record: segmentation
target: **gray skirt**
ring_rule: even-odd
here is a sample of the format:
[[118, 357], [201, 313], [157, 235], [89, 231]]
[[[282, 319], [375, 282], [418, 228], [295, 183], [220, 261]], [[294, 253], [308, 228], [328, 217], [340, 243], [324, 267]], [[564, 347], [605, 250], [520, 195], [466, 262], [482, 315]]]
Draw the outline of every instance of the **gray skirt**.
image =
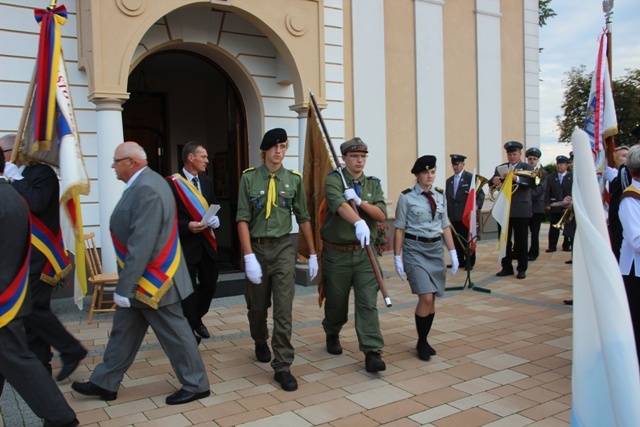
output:
[[439, 298], [444, 295], [446, 280], [446, 270], [444, 258], [443, 244], [442, 240], [431, 243], [424, 243], [413, 240], [405, 239], [403, 246], [403, 259], [404, 269], [413, 294], [435, 293]]

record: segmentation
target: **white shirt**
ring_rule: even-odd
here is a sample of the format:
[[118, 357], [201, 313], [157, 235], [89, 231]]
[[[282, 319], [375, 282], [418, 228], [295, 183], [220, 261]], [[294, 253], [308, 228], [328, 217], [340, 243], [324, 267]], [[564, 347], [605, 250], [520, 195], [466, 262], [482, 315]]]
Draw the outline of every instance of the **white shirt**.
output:
[[[622, 275], [629, 275], [632, 265], [635, 264], [635, 273], [636, 277], [640, 277], [640, 201], [631, 197], [626, 197], [620, 202], [619, 211], [619, 216], [623, 229], [623, 240], [620, 255], [620, 270]], [[634, 178], [630, 184], [640, 190], [640, 183]]]
[[140, 174], [147, 166], [145, 166], [133, 175], [126, 184], [124, 190], [125, 191], [132, 185], [135, 180]]
[[[189, 182], [193, 184], [193, 179], [194, 175], [190, 174], [185, 168], [183, 168], [183, 172], [186, 178]], [[198, 185], [196, 185], [194, 184], [201, 193], [202, 191], [200, 185], [199, 178], [198, 180]]]

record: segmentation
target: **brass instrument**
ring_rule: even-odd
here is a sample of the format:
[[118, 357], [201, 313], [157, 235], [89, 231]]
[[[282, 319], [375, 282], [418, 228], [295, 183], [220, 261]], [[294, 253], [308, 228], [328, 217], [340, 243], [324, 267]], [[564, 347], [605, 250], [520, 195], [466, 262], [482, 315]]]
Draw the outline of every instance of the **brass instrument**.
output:
[[[542, 177], [542, 173], [543, 169], [539, 168], [539, 169], [534, 171], [530, 170], [514, 170], [514, 175], [526, 177], [530, 178], [535, 180], [535, 186], [539, 185]], [[497, 185], [493, 185], [489, 187], [489, 194], [488, 196], [490, 201], [495, 202], [501, 190], [502, 183]], [[514, 184], [512, 187], [512, 194], [516, 192], [520, 184]]]
[[483, 186], [489, 183], [489, 180], [486, 178], [480, 175], [476, 175], [475, 190], [477, 194], [480, 190], [481, 190]]
[[560, 219], [557, 223], [551, 225], [556, 229], [563, 230], [566, 224], [570, 223], [574, 218], [574, 213], [572, 209], [565, 208], [562, 215]]

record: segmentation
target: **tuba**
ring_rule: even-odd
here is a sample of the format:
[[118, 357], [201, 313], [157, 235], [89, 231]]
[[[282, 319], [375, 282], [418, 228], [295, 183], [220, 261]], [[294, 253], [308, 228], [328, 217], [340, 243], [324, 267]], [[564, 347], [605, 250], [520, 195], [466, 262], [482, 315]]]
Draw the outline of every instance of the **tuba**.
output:
[[484, 185], [488, 184], [489, 180], [481, 175], [476, 175], [475, 190], [477, 194], [481, 189], [482, 189]]

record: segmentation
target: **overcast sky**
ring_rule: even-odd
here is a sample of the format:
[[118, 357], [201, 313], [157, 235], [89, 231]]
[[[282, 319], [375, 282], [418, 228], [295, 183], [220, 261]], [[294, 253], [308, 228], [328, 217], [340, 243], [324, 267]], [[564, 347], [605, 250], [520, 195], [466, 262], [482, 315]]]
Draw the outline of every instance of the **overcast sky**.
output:
[[[555, 156], [559, 154], [567, 155], [571, 149], [567, 144], [557, 143], [559, 134], [556, 125], [555, 117], [562, 113], [561, 106], [563, 95], [562, 81], [565, 77], [565, 73], [573, 67], [585, 65], [588, 72], [593, 71], [596, 61], [598, 37], [605, 25], [605, 19], [602, 10], [602, 0], [552, 0], [550, 6], [558, 15], [547, 21], [546, 25], [540, 28], [540, 45], [543, 49], [540, 56], [540, 121], [542, 164], [555, 162]], [[640, 0], [614, 0], [612, 23], [613, 59], [612, 73], [614, 78], [625, 75], [625, 69], [640, 68]]]

